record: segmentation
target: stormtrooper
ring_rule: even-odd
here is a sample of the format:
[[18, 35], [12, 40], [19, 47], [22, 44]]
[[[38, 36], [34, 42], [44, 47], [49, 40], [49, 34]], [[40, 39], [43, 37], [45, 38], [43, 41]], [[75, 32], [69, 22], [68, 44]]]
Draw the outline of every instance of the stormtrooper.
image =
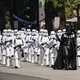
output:
[[12, 30], [9, 29], [8, 32], [6, 39], [6, 66], [8, 66], [8, 67], [13, 65], [12, 60], [12, 58], [14, 54], [14, 50], [13, 41]]
[[65, 34], [63, 34], [61, 38], [60, 45], [57, 58], [56, 60], [54, 69], [61, 69], [72, 70], [76, 70], [76, 48], [75, 39], [75, 35], [73, 31], [71, 26], [66, 26], [66, 30]]
[[62, 30], [62, 34], [65, 34], [66, 30], [65, 28], [63, 29]]
[[15, 35], [15, 39], [14, 43], [15, 47], [14, 46], [15, 50], [14, 54], [15, 62], [15, 68], [20, 68], [20, 64], [21, 54], [21, 50], [22, 42], [21, 37], [19, 32], [16, 32]]
[[32, 56], [33, 54], [32, 58], [33, 56], [32, 63], [37, 63], [38, 57], [38, 43], [39, 35], [37, 30], [33, 29], [32, 31], [32, 35], [33, 47], [33, 51], [34, 49]]
[[44, 53], [40, 53], [42, 54], [42, 61], [41, 65], [44, 65], [49, 66], [49, 48], [48, 44], [49, 40], [48, 32], [45, 28], [43, 31], [43, 35], [41, 43], [42, 48], [43, 46]]
[[22, 60], [25, 61], [26, 61], [26, 54], [25, 56], [26, 52], [26, 31], [24, 30], [20, 30], [19, 32], [21, 36], [22, 44], [21, 48], [22, 56]]
[[38, 61], [37, 59], [38, 64], [40, 64], [41, 66], [42, 63], [44, 51], [44, 49], [41, 44], [42, 44], [43, 33], [44, 29], [40, 29], [38, 41], [39, 46], [38, 47], [38, 54], [37, 52], [38, 56]]
[[24, 49], [25, 56], [27, 61], [29, 62], [33, 61], [31, 59], [31, 54], [33, 53], [33, 49], [31, 45], [32, 45], [32, 41], [31, 30], [29, 29], [27, 29], [26, 36], [26, 41]]
[[50, 60], [49, 64], [51, 68], [52, 66], [52, 69], [56, 60], [57, 54], [57, 44], [56, 35], [55, 31], [51, 31], [51, 33], [49, 39], [49, 46], [50, 52], [49, 57], [50, 55], [49, 59], [50, 57], [49, 61]]
[[23, 42], [23, 46], [26, 42], [26, 31], [21, 31], [21, 38]]
[[2, 59], [2, 34], [0, 32], [0, 62]]
[[14, 66], [14, 42], [15, 38], [14, 35], [14, 31], [12, 29], [10, 32], [10, 38], [11, 42], [10, 46], [11, 54], [11, 61], [10, 59], [11, 63], [11, 66]]
[[2, 65], [6, 65], [6, 40], [7, 34], [7, 30], [5, 30], [7, 29], [3, 30], [2, 37]]
[[80, 30], [78, 30], [77, 33], [77, 65], [79, 68], [80, 64]]

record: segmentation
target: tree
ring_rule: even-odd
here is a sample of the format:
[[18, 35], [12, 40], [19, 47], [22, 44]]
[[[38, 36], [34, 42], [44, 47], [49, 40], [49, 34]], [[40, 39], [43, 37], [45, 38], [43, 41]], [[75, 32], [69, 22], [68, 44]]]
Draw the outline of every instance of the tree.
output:
[[74, 1], [77, 14], [77, 15], [78, 27], [80, 26], [80, 21], [79, 12], [80, 4], [80, 0], [76, 0]]
[[[71, 12], [71, 15], [68, 16], [71, 16], [73, 17], [73, 11], [75, 8], [77, 15], [78, 27], [80, 25], [80, 21], [79, 12], [80, 4], [80, 0], [65, 0], [67, 1], [65, 7], [66, 5], [66, 11], [67, 11], [69, 12], [66, 12], [66, 14], [70, 14], [68, 13]], [[71, 10], [69, 11], [68, 10], [69, 8]]]
[[79, 18], [79, 10], [80, 4], [80, 0], [53, 0], [53, 4], [58, 12], [59, 13], [60, 13], [61, 20], [59, 21], [61, 21], [61, 25], [64, 26], [66, 19], [66, 18], [71, 17], [73, 17], [73, 10], [75, 9], [77, 13], [78, 25], [80, 21]]
[[54, 7], [58, 16], [60, 16], [60, 28], [64, 27], [66, 19], [65, 14], [65, 1], [63, 0], [52, 0], [53, 2]]

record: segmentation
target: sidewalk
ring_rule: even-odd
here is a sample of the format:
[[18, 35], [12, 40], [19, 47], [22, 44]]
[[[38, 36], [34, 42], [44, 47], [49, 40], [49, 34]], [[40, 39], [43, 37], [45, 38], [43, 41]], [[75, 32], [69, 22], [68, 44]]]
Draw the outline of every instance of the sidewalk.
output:
[[48, 67], [42, 66], [36, 64], [24, 63], [26, 62], [22, 63], [24, 62], [21, 63], [22, 67], [19, 69], [10, 68], [6, 67], [2, 67], [0, 64], [0, 72], [11, 73], [23, 75], [29, 76], [38, 77], [50, 80], [80, 80], [80, 69], [73, 71], [69, 70], [71, 71], [61, 70], [53, 70], [53, 69]]

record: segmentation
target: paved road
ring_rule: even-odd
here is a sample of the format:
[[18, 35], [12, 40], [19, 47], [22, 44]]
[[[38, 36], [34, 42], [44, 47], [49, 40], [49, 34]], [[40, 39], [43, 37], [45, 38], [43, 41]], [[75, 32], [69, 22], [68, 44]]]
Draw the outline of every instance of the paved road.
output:
[[[0, 73], [1, 71], [0, 76], [0, 80], [80, 80], [80, 68], [77, 69], [79, 70], [67, 70], [69, 71], [65, 70], [53, 70], [53, 69], [48, 67], [42, 66], [35, 64], [25, 63], [21, 63], [22, 67], [20, 69], [16, 69], [9, 67], [4, 67], [0, 65]], [[7, 73], [9, 74], [6, 74]]]
[[28, 76], [26, 75], [27, 76], [23, 75], [13, 74], [8, 73], [4, 73], [0, 72], [0, 80], [46, 80], [48, 79], [44, 79], [37, 77]]

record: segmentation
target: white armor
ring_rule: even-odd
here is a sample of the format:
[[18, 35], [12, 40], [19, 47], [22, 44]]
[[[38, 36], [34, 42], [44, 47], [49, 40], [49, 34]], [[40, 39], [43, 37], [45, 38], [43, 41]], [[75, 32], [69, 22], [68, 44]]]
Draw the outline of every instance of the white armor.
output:
[[2, 35], [0, 33], [0, 60], [2, 60]]
[[9, 42], [7, 42], [6, 47], [6, 66], [10, 66], [10, 62], [12, 54], [11, 47], [11, 43]]
[[[28, 51], [25, 53], [28, 53], [28, 58], [27, 58], [30, 63], [31, 61], [31, 56], [32, 52], [31, 54], [32, 50], [32, 46], [31, 48], [32, 41], [31, 30], [29, 29], [27, 29], [26, 36], [26, 47]], [[31, 50], [30, 51], [30, 49], [31, 49]]]
[[50, 38], [49, 39], [50, 51], [50, 64], [48, 65], [53, 66], [56, 59], [57, 53], [56, 45], [57, 47], [56, 35], [55, 31], [51, 31]]
[[43, 33], [44, 29], [40, 29], [38, 41], [39, 46], [38, 49], [38, 54], [37, 52], [38, 56], [37, 58], [39, 59], [37, 60], [38, 64], [40, 64], [41, 66], [43, 57], [44, 52], [43, 48], [41, 44], [42, 44]]
[[80, 66], [80, 30], [78, 30], [77, 33], [77, 66]]
[[23, 42], [24, 43], [25, 43], [26, 35], [26, 31], [19, 31], [20, 36]]
[[32, 62], [35, 63], [37, 63], [38, 57], [38, 43], [39, 35], [37, 30], [33, 29], [32, 31], [32, 35], [33, 45], [33, 49], [34, 55], [33, 53], [33, 58]]
[[66, 31], [66, 30], [65, 27], [62, 31], [63, 35]]
[[8, 66], [12, 65], [12, 56], [14, 56], [14, 39], [12, 30], [9, 29], [8, 32], [6, 39], [6, 66]]
[[21, 55], [20, 52], [21, 54], [20, 50], [23, 43], [21, 39], [21, 36], [19, 32], [16, 32], [15, 35], [15, 51], [14, 55], [15, 61], [15, 68], [20, 68], [20, 61]]
[[48, 66], [49, 64], [49, 50], [48, 41], [49, 43], [48, 31], [44, 29], [43, 31], [43, 35], [42, 39], [41, 44], [44, 49], [44, 53], [40, 53], [42, 54], [42, 61], [41, 65], [45, 65]]
[[23, 43], [22, 44], [21, 34], [20, 36], [19, 32], [17, 32], [17, 35], [15, 39], [15, 46], [22, 45]]
[[2, 45], [2, 64], [5, 65], [6, 65], [6, 49], [5, 45]]
[[14, 55], [15, 63], [15, 68], [20, 68], [20, 48], [18, 47], [16, 47]]
[[6, 42], [7, 34], [7, 30], [5, 30], [7, 29], [3, 30], [2, 37], [2, 64], [5, 65], [6, 65]]

